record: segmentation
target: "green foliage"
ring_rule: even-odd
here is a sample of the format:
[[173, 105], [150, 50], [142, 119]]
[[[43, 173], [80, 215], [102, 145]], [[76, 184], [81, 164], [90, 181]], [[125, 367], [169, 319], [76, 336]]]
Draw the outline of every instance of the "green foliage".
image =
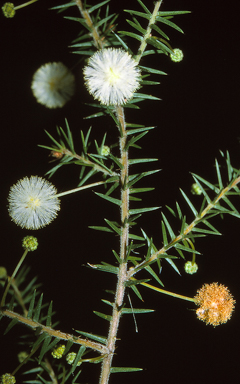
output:
[[[118, 15], [109, 13], [109, 6], [108, 4], [110, 0], [106, 0], [91, 7], [86, 6], [86, 10], [84, 9], [80, 10], [83, 17], [75, 17], [65, 16], [65, 20], [66, 19], [78, 22], [83, 27], [87, 30], [87, 34], [84, 30], [81, 30], [78, 37], [73, 41], [71, 46], [74, 50], [72, 52], [80, 55], [91, 56], [96, 50], [96, 45], [98, 48], [102, 48], [110, 46], [116, 46], [120, 45], [119, 41], [115, 38], [113, 32], [115, 28]], [[92, 26], [94, 26], [98, 39], [97, 41], [92, 38]], [[87, 11], [91, 24], [85, 19], [83, 12]], [[101, 12], [105, 12], [104, 13], [103, 17]], [[103, 11], [104, 7], [106, 9]]]
[[[128, 24], [138, 32], [140, 32], [140, 34], [124, 31], [118, 32], [123, 36], [128, 36], [133, 38], [141, 42], [143, 41], [143, 38], [149, 34], [147, 28], [144, 28], [135, 16], [142, 18], [149, 21], [152, 20], [152, 14], [146, 6], [139, 0], [138, 0], [139, 4], [143, 8], [144, 12], [141, 12], [133, 10], [124, 10], [132, 16], [132, 21], [127, 19]], [[151, 24], [150, 27], [158, 34], [152, 35], [147, 38], [147, 43], [153, 46], [155, 50], [148, 50], [142, 54], [147, 55], [155, 53], [162, 54], [160, 53], [169, 54], [173, 51], [167, 40], [170, 38], [155, 24]], [[178, 11], [174, 12], [158, 12], [158, 15], [156, 17], [156, 21], [164, 24], [174, 29], [179, 32], [183, 33], [182, 29], [175, 24], [171, 21], [169, 19], [176, 15], [190, 13], [187, 11]], [[144, 70], [144, 67], [141, 68]]]
[[[199, 212], [195, 207], [187, 195], [181, 190], [183, 198], [194, 217], [191, 223], [187, 225], [186, 216], [182, 215], [182, 210], [178, 202], [175, 210], [167, 206], [171, 214], [176, 218], [180, 220], [180, 234], [176, 235], [165, 214], [162, 212], [162, 230], [163, 248], [158, 249], [143, 231], [144, 236], [148, 243], [148, 253], [146, 257], [146, 261], [135, 265], [135, 270], [133, 273], [149, 266], [150, 263], [159, 262], [159, 258], [164, 256], [173, 268], [179, 273], [178, 269], [171, 259], [167, 257], [169, 249], [175, 249], [178, 254], [183, 258], [185, 253], [201, 254], [191, 246], [197, 237], [204, 237], [210, 234], [217, 235], [221, 234], [209, 221], [211, 218], [224, 213], [239, 217], [239, 213], [234, 205], [227, 196], [232, 196], [240, 193], [237, 185], [240, 181], [240, 173], [231, 166], [230, 157], [228, 153], [225, 156], [221, 153], [225, 160], [228, 173], [228, 185], [224, 187], [222, 175], [218, 161], [215, 162], [218, 183], [214, 185], [201, 177], [193, 174], [194, 181], [199, 185], [204, 197]], [[205, 188], [215, 193], [211, 199]], [[223, 201], [224, 205], [219, 202]], [[231, 192], [233, 188], [235, 192]]]
[[139, 368], [123, 367], [112, 367], [111, 369], [111, 373], [117, 373], [128, 372], [132, 372], [141, 371], [142, 369], [143, 368]]
[[[153, 191], [153, 187], [137, 184], [148, 176], [155, 175], [160, 169], [135, 171], [134, 167], [139, 164], [143, 166], [156, 161], [155, 157], [147, 158], [139, 156], [132, 158], [130, 153], [140, 149], [146, 137], [155, 127], [125, 121], [124, 109], [137, 111], [145, 100], [157, 102], [158, 97], [149, 94], [136, 91], [124, 106], [101, 105], [97, 103], [85, 104], [97, 111], [85, 117], [86, 120], [100, 118], [111, 120], [116, 131], [116, 142], [109, 144], [107, 134], [103, 132], [99, 143], [96, 139], [91, 142], [92, 126], [85, 132], [81, 130], [79, 144], [74, 138], [73, 129], [65, 118], [65, 128], [57, 127], [57, 138], [46, 132], [51, 142], [50, 146], [40, 145], [48, 150], [55, 163], [46, 174], [51, 177], [64, 166], [78, 166], [79, 180], [78, 186], [84, 186], [91, 178], [100, 177], [100, 182], [93, 184], [104, 184], [104, 190], [95, 193], [107, 207], [111, 204], [115, 213], [120, 211], [119, 219], [104, 218], [105, 225], [90, 225], [91, 229], [109, 233], [118, 238], [119, 250], [112, 250], [113, 263], [101, 261], [97, 264], [86, 263], [90, 269], [113, 275], [118, 280], [113, 301], [102, 299], [112, 313], [108, 314], [98, 311], [93, 311], [95, 315], [110, 323], [108, 337], [79, 330], [73, 335], [56, 330], [53, 321], [53, 302], [43, 304], [43, 297], [35, 278], [25, 285], [29, 268], [23, 267], [12, 282], [9, 292], [11, 298], [7, 304], [0, 309], [0, 317], [6, 316], [11, 319], [5, 331], [6, 335], [18, 322], [27, 326], [30, 333], [25, 336], [28, 354], [25, 360], [19, 365], [18, 370], [28, 361], [33, 365], [32, 369], [27, 368], [24, 374], [31, 376], [25, 383], [75, 383], [82, 371], [78, 367], [86, 363], [95, 364], [102, 363], [102, 375], [108, 370], [104, 383], [108, 383], [109, 373], [134, 372], [142, 368], [122, 367], [114, 367], [109, 359], [115, 354], [118, 325], [122, 315], [134, 315], [150, 313], [155, 310], [144, 308], [133, 308], [130, 300], [130, 307], [125, 306], [125, 290], [132, 292], [143, 302], [141, 291], [142, 286], [164, 293], [163, 289], [148, 284], [153, 280], [160, 286], [165, 286], [159, 275], [166, 263], [179, 275], [178, 263], [190, 255], [196, 256], [202, 254], [195, 249], [198, 238], [221, 234], [210, 221], [216, 216], [226, 214], [240, 218], [240, 214], [236, 208], [234, 198], [239, 196], [240, 171], [232, 167], [229, 153], [220, 153], [226, 164], [222, 166], [218, 160], [215, 161], [216, 183], [214, 184], [193, 173], [193, 179], [202, 195], [200, 204], [192, 201], [186, 192], [181, 190], [184, 208], [177, 202], [174, 208], [166, 206], [167, 213], [162, 209], [161, 236], [157, 244], [144, 228], [136, 229], [139, 218], [161, 207], [144, 205], [138, 194]], [[182, 29], [172, 21], [173, 17], [188, 13], [188, 11], [177, 11], [163, 12], [159, 11], [159, 1], [153, 4], [154, 10], [150, 11], [141, 0], [137, 0], [141, 10], [124, 10], [132, 18], [126, 20], [131, 31], [116, 31], [117, 15], [110, 13], [109, 0], [105, 0], [93, 6], [81, 1], [73, 1], [51, 8], [60, 12], [73, 9], [78, 11], [78, 16], [64, 16], [67, 20], [77, 22], [80, 28], [79, 34], [70, 45], [74, 53], [82, 55], [82, 59], [95, 53], [97, 49], [112, 47], [121, 47], [132, 55], [138, 64], [143, 56], [147, 66], [139, 65], [142, 77], [140, 86], [160, 84], [149, 77], [153, 75], [165, 75], [165, 71], [149, 67], [148, 56], [161, 54], [168, 55], [173, 52], [168, 35], [161, 28], [172, 29], [182, 34]], [[139, 47], [135, 55], [128, 43], [132, 38]], [[70, 363], [66, 359], [70, 352], [73, 358]], [[135, 202], [134, 209], [130, 203]], [[73, 306], [79, 305], [77, 300]]]
[[[46, 174], [50, 177], [64, 165], [77, 165], [81, 167], [79, 176], [80, 180], [78, 186], [82, 186], [93, 176], [99, 172], [105, 176], [117, 176], [117, 173], [112, 170], [114, 162], [118, 161], [112, 155], [108, 157], [101, 155], [103, 147], [105, 146], [106, 134], [104, 136], [100, 146], [95, 139], [95, 146], [97, 153], [95, 154], [87, 153], [91, 144], [90, 140], [91, 126], [86, 135], [81, 131], [82, 149], [80, 156], [75, 152], [72, 134], [67, 120], [65, 120], [66, 126], [66, 131], [61, 127], [57, 127], [58, 141], [53, 136], [46, 132], [48, 136], [52, 141], [54, 145], [52, 147], [48, 146], [40, 145], [39, 146], [46, 149], [51, 150], [51, 155], [57, 159], [58, 164], [51, 168]], [[110, 159], [114, 161], [107, 167], [106, 162]], [[111, 182], [118, 179], [109, 178], [109, 182]], [[91, 171], [86, 171], [89, 167]]]

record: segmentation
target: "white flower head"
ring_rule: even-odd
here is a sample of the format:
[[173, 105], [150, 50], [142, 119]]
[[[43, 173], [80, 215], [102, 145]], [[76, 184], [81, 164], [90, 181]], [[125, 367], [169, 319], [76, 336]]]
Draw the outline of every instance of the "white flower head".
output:
[[84, 69], [84, 73], [85, 83], [90, 93], [94, 98], [99, 100], [102, 104], [109, 105], [121, 105], [125, 103], [133, 97], [133, 93], [140, 87], [140, 71], [135, 60], [125, 51], [121, 49], [108, 48], [96, 52], [89, 60], [88, 64]]
[[30, 229], [38, 229], [47, 225], [57, 216], [57, 213], [60, 209], [60, 200], [55, 196], [57, 191], [55, 187], [48, 181], [38, 176], [31, 176], [30, 178], [26, 177], [17, 182], [16, 184], [11, 187], [8, 199], [9, 203], [9, 214], [15, 223], [23, 228]]
[[66, 102], [70, 100], [74, 93], [75, 89], [75, 77], [71, 72], [63, 63], [59, 62], [49, 63], [42, 66], [37, 70], [33, 76], [31, 87], [33, 94], [39, 103], [49, 108], [60, 108], [64, 106]]

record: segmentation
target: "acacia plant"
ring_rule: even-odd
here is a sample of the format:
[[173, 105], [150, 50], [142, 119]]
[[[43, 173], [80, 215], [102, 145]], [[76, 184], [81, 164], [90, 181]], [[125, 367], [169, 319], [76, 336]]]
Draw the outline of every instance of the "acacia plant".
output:
[[[85, 189], [94, 189], [97, 196], [106, 204], [110, 204], [119, 216], [117, 222], [107, 217], [101, 226], [92, 226], [91, 230], [107, 232], [118, 238], [116, 249], [112, 251], [112, 264], [102, 261], [93, 265], [90, 259], [87, 266], [100, 273], [113, 274], [116, 279], [116, 286], [112, 296], [102, 299], [112, 314], [94, 312], [109, 323], [108, 333], [104, 335], [78, 330], [71, 334], [56, 329], [52, 303], [45, 304], [35, 277], [27, 283], [29, 269], [22, 264], [28, 253], [38, 247], [37, 238], [31, 235], [23, 238], [24, 253], [12, 274], [8, 275], [5, 268], [1, 268], [1, 282], [3, 289], [0, 312], [1, 318], [6, 317], [10, 319], [5, 334], [17, 323], [25, 324], [27, 331], [25, 350], [21, 355], [19, 364], [11, 373], [1, 372], [3, 384], [14, 383], [18, 377], [24, 377], [28, 383], [60, 383], [81, 381], [80, 374], [85, 364], [94, 363], [93, 369], [99, 370], [99, 384], [108, 384], [111, 373], [136, 371], [142, 368], [122, 367], [118, 367], [116, 351], [119, 323], [125, 314], [149, 313], [151, 309], [133, 308], [128, 298], [127, 290], [142, 300], [141, 291], [142, 286], [158, 292], [189, 301], [198, 306], [196, 313], [197, 318], [214, 327], [227, 322], [231, 317], [235, 302], [227, 287], [219, 283], [204, 284], [193, 298], [188, 297], [165, 290], [159, 276], [161, 269], [168, 266], [180, 273], [174, 259], [180, 258], [185, 264], [185, 271], [193, 275], [198, 268], [195, 258], [199, 253], [195, 247], [197, 238], [220, 233], [210, 222], [214, 216], [228, 214], [239, 217], [239, 213], [232, 202], [232, 195], [239, 195], [240, 172], [231, 165], [229, 153], [221, 153], [222, 166], [216, 159], [215, 167], [218, 183], [214, 184], [193, 173], [193, 191], [202, 201], [197, 210], [186, 192], [181, 191], [187, 207], [191, 212], [192, 218], [188, 220], [179, 203], [173, 208], [168, 207], [169, 215], [162, 214], [161, 229], [162, 233], [161, 246], [157, 246], [147, 228], [138, 228], [138, 219], [143, 215], [160, 208], [153, 206], [142, 206], [140, 196], [154, 189], [141, 186], [140, 180], [157, 172], [156, 168], [135, 173], [134, 165], [155, 162], [157, 158], [131, 157], [131, 149], [141, 150], [140, 145], [150, 130], [159, 128], [144, 126], [137, 121], [138, 111], [146, 99], [155, 103], [158, 98], [144, 92], [145, 87], [159, 85], [154, 77], [165, 74], [160, 69], [151, 67], [152, 57], [166, 55], [176, 62], [182, 60], [184, 54], [178, 49], [173, 49], [164, 30], [166, 26], [182, 32], [172, 19], [189, 11], [161, 11], [162, 0], [153, 2], [149, 8], [140, 0], [136, 1], [137, 10], [127, 10], [129, 31], [120, 31], [116, 23], [117, 15], [111, 14], [108, 0], [93, 6], [79, 0], [71, 1], [53, 8], [57, 11], [67, 13], [70, 7], [76, 8], [76, 17], [64, 16], [79, 25], [79, 33], [71, 47], [80, 63], [76, 68], [83, 73], [85, 84], [94, 101], [90, 105], [94, 112], [86, 119], [92, 119], [93, 130], [102, 130], [102, 118], [111, 123], [115, 142], [110, 143], [103, 130], [101, 143], [95, 140], [95, 147], [91, 144], [92, 136], [91, 127], [87, 132], [81, 131], [81, 149], [77, 150], [79, 144], [74, 138], [77, 127], [70, 127], [66, 118], [65, 127], [57, 127], [56, 136], [47, 132], [49, 142], [42, 147], [48, 150], [55, 163], [46, 176], [51, 177], [64, 166], [79, 166], [81, 179], [75, 189], [59, 193], [50, 181], [38, 176], [24, 177], [9, 189], [8, 208], [10, 217], [20, 227], [31, 230], [39, 230], [55, 219], [60, 208], [60, 199], [68, 194], [79, 193]], [[33, 77], [31, 88], [37, 102], [48, 108], [60, 108], [70, 101], [75, 89], [75, 76], [64, 64], [56, 62], [42, 65]], [[20, 6], [16, 7], [11, 3], [5, 3], [2, 9], [5, 16], [11, 18]], [[170, 222], [171, 215], [179, 222], [178, 232], [174, 231]], [[136, 110], [136, 121], [128, 121], [128, 109]], [[223, 169], [226, 174], [227, 181], [223, 180]], [[79, 226], [83, 226], [83, 221], [78, 221]], [[35, 2], [31, 1], [22, 6]]]

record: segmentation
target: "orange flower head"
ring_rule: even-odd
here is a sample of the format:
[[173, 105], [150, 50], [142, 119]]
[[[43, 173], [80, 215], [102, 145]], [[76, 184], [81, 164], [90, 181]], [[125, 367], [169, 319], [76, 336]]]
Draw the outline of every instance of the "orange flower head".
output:
[[196, 312], [198, 318], [203, 321], [207, 324], [213, 325], [214, 327], [220, 324], [225, 323], [230, 319], [234, 308], [235, 301], [232, 296], [227, 287], [221, 284], [215, 283], [210, 284], [204, 284], [201, 289], [197, 291], [197, 295], [194, 297], [196, 305], [200, 306], [199, 307]]

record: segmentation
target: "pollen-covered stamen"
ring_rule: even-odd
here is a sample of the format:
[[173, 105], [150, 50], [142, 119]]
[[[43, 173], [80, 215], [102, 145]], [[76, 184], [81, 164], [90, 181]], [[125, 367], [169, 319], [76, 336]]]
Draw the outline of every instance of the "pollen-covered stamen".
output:
[[137, 63], [128, 53], [121, 49], [108, 48], [96, 52], [89, 60], [88, 64], [84, 69], [84, 73], [85, 83], [90, 93], [94, 98], [99, 100], [102, 104], [109, 105], [120, 105], [124, 104], [133, 97], [134, 92], [140, 87], [140, 71], [137, 65]]
[[234, 308], [235, 301], [229, 291], [228, 288], [221, 284], [215, 283], [210, 284], [204, 284], [195, 297], [195, 301], [200, 307], [196, 312], [198, 318], [206, 323], [211, 325], [216, 326], [220, 324], [225, 323], [230, 319]]
[[31, 176], [31, 178], [26, 177], [19, 181], [15, 185], [11, 187], [9, 195], [9, 213], [12, 219], [15, 223], [23, 228], [32, 229], [38, 229], [47, 225], [55, 218], [60, 207], [60, 201], [56, 196], [57, 190], [51, 183], [41, 177]]

